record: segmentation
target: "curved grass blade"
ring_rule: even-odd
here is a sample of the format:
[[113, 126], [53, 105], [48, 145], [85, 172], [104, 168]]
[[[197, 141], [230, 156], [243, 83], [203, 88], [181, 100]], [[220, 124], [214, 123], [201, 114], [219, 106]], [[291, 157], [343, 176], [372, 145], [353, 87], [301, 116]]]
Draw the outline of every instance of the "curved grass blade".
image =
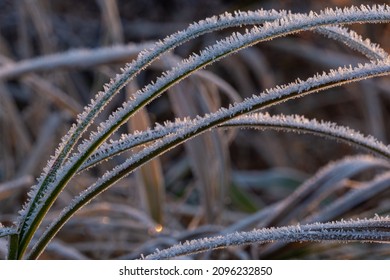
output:
[[[341, 126], [334, 123], [325, 122], [321, 122], [314, 119], [307, 119], [302, 116], [280, 115], [270, 115], [266, 113], [255, 113], [242, 116], [217, 126], [221, 128], [238, 127], [247, 127], [261, 129], [265, 130], [270, 129], [295, 132], [300, 133], [308, 133], [334, 139], [352, 145], [365, 149], [374, 154], [390, 160], [390, 148], [378, 140], [370, 136], [365, 136], [359, 132], [344, 126]], [[164, 126], [158, 125], [153, 129], [126, 135], [122, 135], [122, 139], [101, 146], [83, 165], [78, 172], [80, 172], [112, 157], [132, 148], [164, 137], [175, 132], [186, 125], [186, 119], [182, 120], [179, 119], [174, 122], [166, 122]]]
[[[24, 254], [28, 244], [38, 226], [57, 196], [80, 166], [104, 140], [134, 112], [152, 100], [152, 97], [146, 95], [140, 100], [132, 100], [134, 106], [130, 106], [130, 113], [121, 114], [117, 113], [108, 121], [109, 129], [105, 130], [104, 124], [100, 127], [99, 136], [93, 135], [89, 147], [80, 154], [78, 160], [74, 162], [70, 161], [67, 172], [63, 173], [58, 170], [71, 151], [83, 132], [111, 98], [117, 92], [130, 80], [131, 73], [136, 74], [149, 64], [151, 59], [158, 57], [161, 53], [166, 51], [168, 47], [163, 45], [172, 39], [174, 45], [180, 41], [180, 32], [157, 45], [162, 48], [156, 53], [151, 52], [141, 54], [135, 64], [129, 66], [125, 72], [105, 87], [106, 91], [98, 94], [91, 104], [80, 117], [78, 121], [78, 126], [74, 125], [63, 139], [54, 157], [49, 163], [40, 179], [41, 183], [32, 190], [28, 204], [22, 210], [18, 224], [21, 232], [20, 257]], [[209, 58], [205, 61], [199, 60], [197, 66], [192, 65], [193, 68], [189, 68], [187, 73], [181, 72], [171, 81], [168, 73], [162, 80], [166, 83], [159, 92], [154, 85], [148, 88], [154, 90], [154, 98], [168, 87], [192, 73], [193, 71], [219, 59], [244, 47], [252, 45], [262, 40], [271, 39], [284, 35], [310, 29], [328, 24], [366, 22], [381, 22], [389, 20], [389, 7], [384, 5], [369, 7], [362, 6], [358, 9], [354, 7], [342, 10], [338, 9], [334, 11], [329, 9], [319, 14], [310, 13], [309, 15], [290, 15], [270, 23], [265, 22], [261, 29], [256, 27], [244, 35], [237, 33], [227, 40], [216, 45], [215, 50], [224, 49], [224, 44], [231, 48], [218, 53], [211, 48], [206, 50], [208, 56], [203, 54], [199, 57]], [[226, 27], [220, 24], [222, 20], [216, 24], [216, 18], [199, 24], [199, 29], [193, 36], [197, 36], [200, 32], [198, 31], [210, 22], [216, 25], [216, 29]], [[57, 181], [57, 174], [61, 175], [60, 182], [54, 190], [50, 189], [51, 183]], [[187, 66], [192, 64], [191, 61], [197, 61], [194, 57], [187, 62]], [[184, 40], [191, 39], [185, 31]], [[140, 68], [130, 66], [136, 66], [137, 61], [141, 64]], [[228, 22], [233, 21], [228, 17], [223, 17]], [[240, 19], [239, 24], [244, 24], [245, 20]], [[86, 148], [87, 145], [80, 145], [80, 149]], [[208, 28], [202, 32], [209, 32]], [[258, 30], [264, 30], [263, 34]], [[146, 59], [149, 55], [150, 60]]]
[[[137, 105], [131, 105], [134, 103], [139, 103], [138, 108], [144, 104], [143, 102], [150, 102], [151, 98], [146, 101], [142, 101], [144, 95], [151, 95], [147, 92], [152, 92], [153, 96], [152, 98], [161, 93], [168, 85], [173, 85], [169, 83], [176, 83], [182, 78], [189, 75], [191, 73], [186, 73], [181, 75], [181, 78], [179, 74], [173, 78], [171, 78], [172, 72], [168, 72], [164, 78], [160, 78], [153, 86], [148, 87], [143, 90], [144, 94], [139, 93], [137, 97], [132, 103], [124, 104], [124, 106], [128, 104], [130, 108], [118, 112], [107, 122], [107, 126], [109, 126], [109, 123], [112, 123], [114, 119], [119, 119], [119, 118], [123, 119], [129, 116], [130, 112], [134, 109], [135, 111]], [[204, 61], [200, 59], [205, 56], [203, 52], [202, 56], [198, 59], [201, 61], [197, 63], [194, 62], [195, 58], [193, 58], [174, 69], [173, 72], [178, 72], [180, 73], [180, 69], [187, 68], [190, 69], [186, 71], [193, 71], [193, 68], [201, 67], [205, 66], [206, 64], [210, 63], [218, 58], [228, 54], [228, 53], [223, 54], [223, 52], [219, 52], [215, 51], [215, 54], [211, 54], [213, 49], [210, 49], [210, 56], [213, 56], [213, 60], [202, 59], [206, 60]], [[153, 88], [158, 88], [158, 84], [160, 84], [163, 83], [159, 90], [153, 91]], [[221, 43], [213, 48], [218, 49], [218, 47], [223, 48], [223, 44]], [[174, 81], [168, 81], [169, 77]], [[223, 42], [225, 43], [229, 43], [229, 40]], [[251, 34], [246, 34], [248, 38]], [[137, 102], [138, 96], [140, 100]], [[238, 50], [241, 47], [237, 47]], [[164, 79], [164, 82], [160, 81]], [[105, 124], [101, 127], [106, 126]], [[238, 35], [234, 37], [239, 37]], [[263, 39], [259, 39], [260, 41]], [[229, 39], [232, 40], [232, 38]]]
[[[303, 197], [315, 198], [315, 195], [310, 195], [310, 193], [314, 193], [318, 188], [327, 190], [330, 185], [337, 184], [337, 180], [342, 180], [348, 178], [347, 176], [342, 177], [341, 175], [345, 170], [351, 175], [373, 168], [378, 168], [386, 170], [390, 168], [390, 165], [387, 161], [369, 156], [363, 155], [347, 157], [332, 163], [322, 168], [314, 175], [303, 184], [292, 194], [284, 200], [270, 205], [251, 215], [225, 228], [221, 233], [228, 233], [258, 227], [267, 227], [281, 225], [286, 225], [286, 221], [282, 220], [284, 224], [280, 222], [276, 222], [278, 216], [284, 218], [288, 215], [280, 215], [281, 210], [286, 208], [295, 209], [294, 207], [289, 207], [288, 205], [304, 203]], [[339, 178], [336, 180], [332, 179], [335, 175]], [[308, 223], [313, 221], [305, 221]], [[298, 201], [296, 203], [292, 201]], [[285, 213], [289, 213], [287, 210]]]
[[226, 247], [253, 244], [262, 244], [276, 241], [289, 242], [317, 242], [328, 241], [351, 242], [355, 241], [364, 242], [377, 242], [379, 243], [390, 242], [390, 218], [381, 218], [377, 217], [369, 220], [342, 221], [327, 223], [319, 223], [303, 225], [263, 229], [259, 229], [248, 232], [240, 232], [232, 233], [220, 236], [188, 241], [183, 244], [179, 244], [144, 257], [148, 260], [156, 259], [168, 259], [191, 254], [194, 254], [210, 250], [221, 249]]
[[390, 56], [387, 52], [378, 45], [371, 43], [369, 39], [363, 40], [362, 37], [352, 30], [348, 30], [347, 28], [336, 26], [326, 26], [328, 27], [323, 27], [313, 30], [316, 32], [338, 41], [344, 44], [348, 47], [359, 52], [367, 57], [372, 60], [385, 59]]
[[[295, 218], [300, 217], [311, 212], [307, 208], [316, 203], [322, 198], [326, 192], [337, 191], [334, 187], [343, 180], [361, 172], [375, 167], [386, 168], [387, 171], [390, 166], [388, 162], [375, 158], [363, 156], [344, 159], [333, 164], [332, 163], [323, 168], [315, 175], [292, 194], [279, 204], [277, 208], [260, 224], [264, 227], [289, 224]], [[317, 213], [303, 219], [303, 223], [324, 222], [329, 221], [335, 218], [338, 218], [352, 208], [369, 199], [373, 196], [389, 188], [390, 184], [389, 177], [390, 172], [386, 171], [376, 179], [367, 183], [357, 190], [352, 190], [335, 201]], [[263, 249], [259, 257], [265, 258], [286, 245], [282, 243], [275, 243]]]
[[366, 156], [361, 156], [357, 157], [349, 157], [339, 161], [329, 164], [320, 170], [309, 180], [300, 187], [292, 194], [282, 201], [272, 214], [262, 222], [262, 226], [269, 226], [284, 225], [289, 223], [293, 217], [296, 217], [305, 212], [306, 208], [323, 193], [338, 183], [359, 173], [366, 170], [376, 168], [382, 168], [389, 169], [390, 167], [389, 162], [379, 159]]
[[126, 175], [146, 162], [193, 137], [198, 135], [227, 121], [251, 111], [255, 111], [264, 108], [275, 105], [288, 100], [348, 83], [372, 77], [386, 75], [390, 73], [390, 59], [388, 60], [369, 63], [355, 68], [341, 68], [337, 70], [331, 70], [328, 74], [318, 75], [305, 81], [298, 81], [285, 86], [279, 87], [248, 99], [240, 103], [233, 105], [228, 109], [222, 108], [216, 112], [188, 123], [185, 127], [179, 130], [175, 133], [167, 136], [146, 148], [113, 170], [109, 171], [93, 185], [87, 189], [69, 205], [59, 217], [46, 231], [36, 245], [30, 255], [33, 258], [38, 256], [50, 240], [69, 218], [79, 209], [89, 201]]
[[373, 180], [366, 183], [357, 189], [352, 190], [332, 203], [327, 207], [319, 212], [308, 217], [303, 222], [315, 222], [328, 221], [337, 217], [338, 217], [344, 213], [346, 213], [358, 205], [387, 190], [390, 188], [390, 173], [386, 172]]
[[227, 126], [250, 127], [262, 129], [271, 129], [291, 131], [295, 131], [299, 133], [307, 133], [316, 134], [324, 137], [331, 138], [342, 141], [349, 144], [361, 147], [375, 154], [390, 160], [390, 147], [385, 145], [381, 142], [371, 136], [364, 136], [359, 132], [346, 127], [336, 125], [338, 124], [327, 122], [320, 122], [314, 119], [310, 120], [298, 115], [292, 116], [287, 116], [281, 115], [271, 116], [268, 114], [257, 113], [259, 114], [251, 114], [238, 117], [221, 125], [221, 127]]
[[[186, 30], [178, 32], [157, 43], [153, 49], [140, 53], [137, 60], [127, 65], [125, 70], [108, 84], [104, 86], [105, 91], [97, 94], [92, 102], [77, 119], [77, 124], [72, 126], [68, 132], [63, 138], [55, 154], [48, 163], [36, 186], [34, 186], [29, 194], [29, 200], [24, 206], [20, 213], [18, 224], [21, 234], [20, 252], [19, 257], [21, 258], [27, 248], [27, 244], [31, 239], [40, 222], [32, 222], [33, 218], [43, 203], [43, 198], [60, 171], [58, 170], [67, 158], [73, 148], [84, 132], [90, 125], [98, 114], [112, 98], [116, 94], [132, 79], [142, 70], [164, 53], [182, 44], [203, 34], [225, 28], [242, 25], [259, 23], [277, 18], [286, 13], [285, 12], [267, 11], [260, 10], [256, 12], [242, 13], [244, 12], [236, 13], [234, 17], [228, 13], [192, 24]], [[95, 144], [90, 150], [84, 161], [103, 140]], [[70, 180], [71, 175], [67, 174], [60, 188]], [[75, 172], [79, 166], [72, 170], [71, 174]]]

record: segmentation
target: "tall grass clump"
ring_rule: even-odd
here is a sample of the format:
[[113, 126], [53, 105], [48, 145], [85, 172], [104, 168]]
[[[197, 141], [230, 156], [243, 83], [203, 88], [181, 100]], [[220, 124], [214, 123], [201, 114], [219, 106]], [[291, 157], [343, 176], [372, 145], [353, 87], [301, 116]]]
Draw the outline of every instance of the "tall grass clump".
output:
[[[390, 148], [374, 138], [338, 124], [308, 119], [300, 115], [274, 115], [263, 111], [283, 102], [320, 92], [328, 93], [334, 88], [360, 81], [388, 75], [390, 71], [390, 57], [382, 48], [345, 27], [354, 24], [386, 23], [390, 21], [390, 5], [376, 5], [323, 10], [306, 14], [267, 10], [227, 13], [200, 21], [146, 48], [98, 93], [77, 117], [77, 120], [62, 139], [57, 149], [28, 195], [28, 199], [14, 225], [0, 228], [0, 237], [8, 239], [8, 259], [34, 259], [39, 258], [51, 241], [79, 210], [123, 178], [136, 171], [146, 210], [157, 232], [170, 226], [165, 218], [165, 190], [159, 157], [181, 144], [185, 144], [188, 152], [193, 155], [191, 163], [203, 184], [200, 190], [203, 214], [211, 232], [203, 238], [174, 245], [172, 239], [178, 242], [185, 237], [171, 239], [164, 244], [174, 246], [148, 255], [145, 259], [157, 259], [178, 257], [220, 248], [231, 248], [240, 245], [258, 245], [281, 240], [256, 250], [255, 256], [266, 257], [291, 243], [299, 242], [336, 241], [342, 243], [355, 241], [383, 243], [390, 241], [390, 218], [377, 216], [372, 217], [358, 216], [352, 220], [333, 221], [349, 210], [386, 190], [390, 184], [389, 168]], [[349, 157], [328, 164], [283, 200], [218, 230], [210, 225], [218, 225], [223, 211], [223, 201], [227, 195], [228, 176], [221, 171], [207, 175], [207, 171], [216, 168], [206, 154], [210, 154], [222, 161], [227, 161], [226, 150], [214, 143], [233, 136], [233, 128], [269, 129], [313, 134], [340, 141], [359, 147], [373, 155]], [[257, 44], [305, 31], [312, 31], [343, 44], [367, 57], [367, 62], [354, 65], [342, 65], [304, 79], [297, 77], [294, 82], [273, 87], [242, 100], [220, 80], [202, 69], [217, 61], [228, 60], [231, 55]], [[228, 106], [206, 106], [202, 116], [192, 110], [191, 79], [202, 77], [226, 89], [234, 101]], [[54, 218], [49, 211], [59, 200], [60, 195], [83, 171], [97, 166], [110, 159], [114, 165], [78, 194]], [[171, 54], [172, 50], [204, 34], [241, 27], [247, 28], [242, 32], [235, 32], [183, 60]], [[146, 106], [167, 91], [181, 118], [154, 125], [145, 112]], [[367, 170], [378, 170], [379, 174], [324, 206], [321, 200], [333, 192], [342, 192], [338, 187], [345, 181]], [[141, 89], [136, 90], [136, 79], [149, 67], [169, 68], [162, 75]], [[119, 92], [126, 87], [128, 99], [104, 120], [101, 114]], [[136, 130], [119, 138], [111, 137], [122, 127], [129, 124]], [[314, 209], [319, 210], [290, 226], [300, 214]], [[182, 91], [189, 95], [185, 99], [179, 100], [174, 91]], [[0, 74], [6, 76], [18, 71], [16, 66]], [[116, 156], [125, 153], [128, 157], [119, 164]], [[135, 211], [139, 220], [145, 214]], [[251, 231], [245, 230], [255, 225], [259, 228]], [[50, 60], [55, 63], [56, 54]]]

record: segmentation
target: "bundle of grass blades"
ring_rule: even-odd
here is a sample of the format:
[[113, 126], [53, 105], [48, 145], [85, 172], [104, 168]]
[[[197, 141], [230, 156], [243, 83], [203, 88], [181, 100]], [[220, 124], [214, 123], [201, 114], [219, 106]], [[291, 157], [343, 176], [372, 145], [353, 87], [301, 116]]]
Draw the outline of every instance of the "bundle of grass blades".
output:
[[[103, 27], [102, 42], [120, 45], [95, 49], [62, 51], [61, 37], [56, 41], [50, 35], [61, 22], [55, 13], [56, 5], [48, 6], [36, 0], [34, 10], [27, 2], [18, 7], [24, 16], [19, 24], [25, 28], [30, 20], [36, 30], [37, 37], [21, 36], [27, 46], [38, 45], [39, 57], [29, 57], [34, 50], [20, 49], [23, 59], [16, 63], [4, 48], [0, 78], [4, 81], [0, 115], [2, 134], [2, 146], [0, 198], [3, 202], [1, 208], [0, 253], [9, 259], [62, 258], [80, 259], [137, 258], [239, 258], [385, 258], [389, 220], [374, 215], [387, 216], [389, 151], [385, 123], [386, 78], [368, 79], [388, 75], [390, 68], [389, 57], [385, 50], [349, 29], [350, 25], [368, 26], [373, 23], [386, 24], [390, 18], [390, 7], [381, 5], [328, 9], [305, 13], [271, 10], [225, 13], [192, 24], [156, 43], [148, 42], [127, 44], [127, 22], [120, 22], [121, 1], [97, 1]], [[43, 171], [28, 196], [27, 203], [17, 212], [32, 178], [37, 176]], [[83, 21], [84, 27], [93, 26], [94, 20], [93, 12]], [[47, 165], [43, 167], [56, 142], [60, 143]], [[317, 241], [353, 242], [342, 246]], [[349, 155], [357, 151], [367, 152], [371, 155]], [[330, 49], [319, 47], [317, 39]], [[103, 86], [107, 77], [116, 77]]]

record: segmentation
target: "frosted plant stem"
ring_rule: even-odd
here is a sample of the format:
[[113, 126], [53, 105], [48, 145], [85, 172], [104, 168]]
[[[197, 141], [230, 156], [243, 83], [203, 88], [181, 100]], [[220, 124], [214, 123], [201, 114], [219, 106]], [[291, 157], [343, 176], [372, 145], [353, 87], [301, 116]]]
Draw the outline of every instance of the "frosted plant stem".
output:
[[365, 136], [358, 132], [347, 127], [339, 126], [333, 123], [325, 122], [319, 122], [316, 120], [310, 120], [300, 116], [287, 116], [281, 115], [275, 116], [271, 116], [267, 114], [256, 113], [254, 114], [246, 115], [236, 118], [221, 125], [221, 127], [227, 126], [250, 127], [261, 129], [265, 129], [269, 128], [271, 129], [293, 131], [313, 134], [342, 141], [348, 144], [355, 145], [363, 148], [390, 161], [390, 147], [383, 144], [383, 143], [371, 136]]
[[[367, 150], [372, 153], [385, 158], [390, 161], [390, 148], [378, 140], [370, 136], [365, 136], [358, 132], [347, 127], [327, 122], [320, 122], [314, 119], [310, 120], [298, 115], [293, 116], [289, 115], [273, 115], [258, 113], [241, 116], [218, 126], [219, 128], [246, 127], [265, 130], [270, 129], [295, 132], [300, 133], [309, 133], [342, 141], [348, 144], [357, 146]], [[157, 126], [155, 129], [133, 134], [123, 135], [121, 140], [113, 141], [109, 144], [102, 145], [79, 169], [78, 173], [112, 157], [135, 147], [164, 137], [169, 134], [174, 133], [186, 125], [186, 120], [177, 120], [173, 123], [166, 123], [165, 126]]]
[[29, 258], [33, 258], [38, 257], [47, 244], [59, 230], [68, 219], [80, 208], [113, 184], [143, 164], [191, 138], [207, 131], [227, 121], [251, 111], [262, 109], [288, 100], [348, 83], [372, 77], [386, 75], [390, 73], [390, 59], [387, 60], [369, 63], [355, 68], [341, 68], [337, 70], [332, 70], [327, 74], [318, 75], [307, 80], [289, 84], [289, 85], [269, 90], [265, 93], [247, 99], [240, 103], [230, 106], [229, 109], [222, 108], [216, 112], [188, 122], [186, 126], [175, 133], [167, 136], [146, 148], [127, 160], [122, 164], [109, 171], [93, 185], [88, 188], [72, 201], [68, 207], [64, 209], [56, 221], [54, 221], [44, 233], [35, 245]]
[[366, 56], [372, 60], [377, 60], [386, 59], [390, 55], [379, 46], [371, 43], [368, 39], [364, 40], [363, 41], [362, 37], [352, 30], [349, 30], [343, 27], [335, 26], [328, 26], [322, 27], [313, 30], [318, 33], [326, 36], [342, 43], [348, 47], [357, 51]]
[[[83, 49], [75, 49], [62, 53], [46, 55], [17, 62], [8, 63], [0, 67], [0, 80], [5, 80], [33, 72], [44, 71], [50, 71], [54, 69], [69, 68], [79, 68], [83, 69], [127, 59], [145, 49], [148, 48], [148, 44], [142, 45], [136, 45], [131, 44], [127, 45], [122, 45], [99, 48], [95, 50]], [[347, 45], [347, 46], [360, 52], [373, 60], [386, 58], [388, 54], [378, 46], [371, 43], [367, 40], [365, 41], [357, 34], [353, 31], [350, 31], [345, 28], [337, 26], [318, 27], [314, 32], [324, 35]], [[243, 13], [239, 15], [243, 21], [242, 25], [246, 25], [261, 24], [265, 21], [274, 20], [284, 16], [288, 13], [284, 11], [257, 11], [250, 13]], [[232, 21], [228, 27], [237, 25], [237, 21]], [[212, 32], [216, 30], [211, 27], [204, 32]], [[221, 14], [218, 18], [224, 17]]]
[[[134, 99], [124, 104], [123, 109], [114, 113], [107, 122], [101, 125], [97, 133], [91, 135], [90, 141], [79, 146], [79, 153], [75, 158], [71, 158], [62, 170], [58, 170], [83, 132], [114, 94], [120, 90], [129, 80], [132, 75], [137, 73], [147, 66], [151, 61], [183, 40], [189, 40], [202, 33], [209, 32], [211, 27], [206, 24], [214, 24], [216, 29], [227, 27], [220, 24], [224, 20], [227, 24], [232, 20], [228, 15], [216, 22], [216, 18], [203, 22], [192, 29], [197, 31], [190, 37], [188, 32], [178, 33], [157, 44], [157, 53], [154, 49], [145, 53], [141, 53], [138, 59], [132, 64], [128, 65], [125, 71], [113, 81], [105, 87], [106, 92], [98, 94], [96, 98], [80, 117], [77, 126], [72, 127], [60, 146], [55, 157], [49, 164], [39, 183], [30, 194], [31, 199], [20, 215], [19, 228], [21, 235], [19, 259], [23, 256], [28, 244], [43, 218], [54, 202], [56, 198], [85, 160], [120, 126], [133, 114], [138, 110], [158, 96], [168, 88], [199, 69], [241, 49], [255, 44], [262, 41], [268, 40], [285, 35], [315, 28], [330, 24], [345, 24], [369, 22], [382, 22], [390, 20], [390, 8], [386, 6], [377, 6], [369, 7], [361, 6], [360, 10], [356, 7], [333, 10], [326, 10], [318, 14], [312, 13], [308, 15], [296, 15], [290, 14], [272, 22], [265, 22], [262, 27], [256, 27], [244, 34], [235, 33], [230, 37], [207, 49], [198, 56], [191, 57], [151, 85], [145, 88], [143, 92], [135, 95]], [[244, 20], [240, 19], [239, 24], [244, 24]]]
[[174, 123], [166, 123], [166, 126], [159, 125], [152, 130], [149, 129], [144, 131], [132, 133], [133, 134], [122, 135], [121, 139], [114, 141], [110, 142], [110, 144], [104, 143], [88, 158], [79, 169], [78, 173], [83, 171], [97, 164], [114, 156], [138, 146], [160, 139], [169, 134], [174, 133], [179, 129], [185, 125], [185, 121], [178, 120]]
[[346, 222], [344, 221], [319, 224], [313, 224], [263, 229], [259, 229], [247, 232], [240, 232], [232, 233], [221, 236], [206, 238], [190, 241], [170, 247], [170, 248], [159, 251], [145, 257], [148, 260], [157, 260], [173, 258], [227, 247], [251, 244], [262, 244], [276, 241], [289, 242], [315, 242], [328, 241], [351, 242], [355, 241], [366, 242], [376, 242], [381, 243], [386, 242], [390, 242], [390, 218], [376, 218], [362, 222], [358, 220]]

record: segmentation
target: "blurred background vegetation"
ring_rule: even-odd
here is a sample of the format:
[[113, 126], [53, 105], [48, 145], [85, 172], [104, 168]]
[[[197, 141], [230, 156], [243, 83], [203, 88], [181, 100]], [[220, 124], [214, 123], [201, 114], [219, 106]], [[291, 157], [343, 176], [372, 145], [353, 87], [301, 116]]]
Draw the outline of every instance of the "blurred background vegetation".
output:
[[[76, 1], [26, 0], [14, 1], [0, 0], [0, 223], [11, 225], [25, 200], [27, 192], [77, 115], [111, 77], [118, 73], [123, 65], [135, 58], [136, 53], [131, 51], [114, 59], [84, 61], [65, 63], [52, 67], [38, 67], [8, 75], [13, 68], [22, 68], [34, 58], [41, 57], [49, 63], [50, 55], [80, 48], [93, 50], [118, 45], [134, 48], [140, 44], [146, 45], [187, 27], [191, 23], [207, 17], [237, 10], [284, 9], [296, 12], [318, 11], [325, 8], [378, 3], [374, 1], [331, 0], [290, 1], [154, 0], [98, 0]], [[360, 152], [351, 146], [312, 136], [270, 131], [242, 130], [216, 133], [193, 141], [166, 154], [150, 166], [123, 180], [99, 199], [81, 211], [60, 233], [42, 258], [133, 258], [185, 240], [219, 233], [224, 228], [285, 198], [307, 179], [327, 163]], [[293, 81], [297, 78], [305, 79], [316, 73], [343, 65], [364, 62], [365, 58], [338, 43], [311, 32], [305, 32], [298, 35], [278, 39], [240, 52], [207, 68], [202, 77], [195, 77], [182, 83], [147, 107], [149, 113], [139, 115], [117, 134], [125, 133], [178, 117], [201, 115], [222, 105], [259, 93], [268, 88]], [[388, 144], [389, 135], [390, 80], [385, 78], [338, 88], [271, 108], [270, 113], [298, 114], [342, 124], [371, 135]], [[268, 258], [382, 258], [389, 255], [382, 246], [360, 244], [347, 246], [315, 244], [303, 246], [292, 255], [286, 250], [262, 256]], [[180, 57], [184, 58], [229, 35], [232, 29], [203, 36], [178, 48], [169, 60], [164, 60], [143, 73], [117, 97], [107, 109], [106, 116], [136, 90], [157, 77]], [[53, 217], [81, 190], [92, 183], [95, 178], [131, 154], [125, 154], [78, 176], [63, 194], [51, 213]], [[390, 51], [390, 24], [350, 26], [358, 33]], [[388, 211], [388, 192], [341, 217], [353, 217], [366, 211], [372, 213]], [[258, 258], [256, 247], [214, 252], [198, 258]], [[372, 178], [375, 172], [369, 171], [357, 178], [346, 178], [342, 183], [345, 188], [352, 188], [362, 180]], [[332, 196], [342, 196], [347, 190], [341, 189]], [[289, 222], [294, 223], [310, 213], [305, 213]]]

